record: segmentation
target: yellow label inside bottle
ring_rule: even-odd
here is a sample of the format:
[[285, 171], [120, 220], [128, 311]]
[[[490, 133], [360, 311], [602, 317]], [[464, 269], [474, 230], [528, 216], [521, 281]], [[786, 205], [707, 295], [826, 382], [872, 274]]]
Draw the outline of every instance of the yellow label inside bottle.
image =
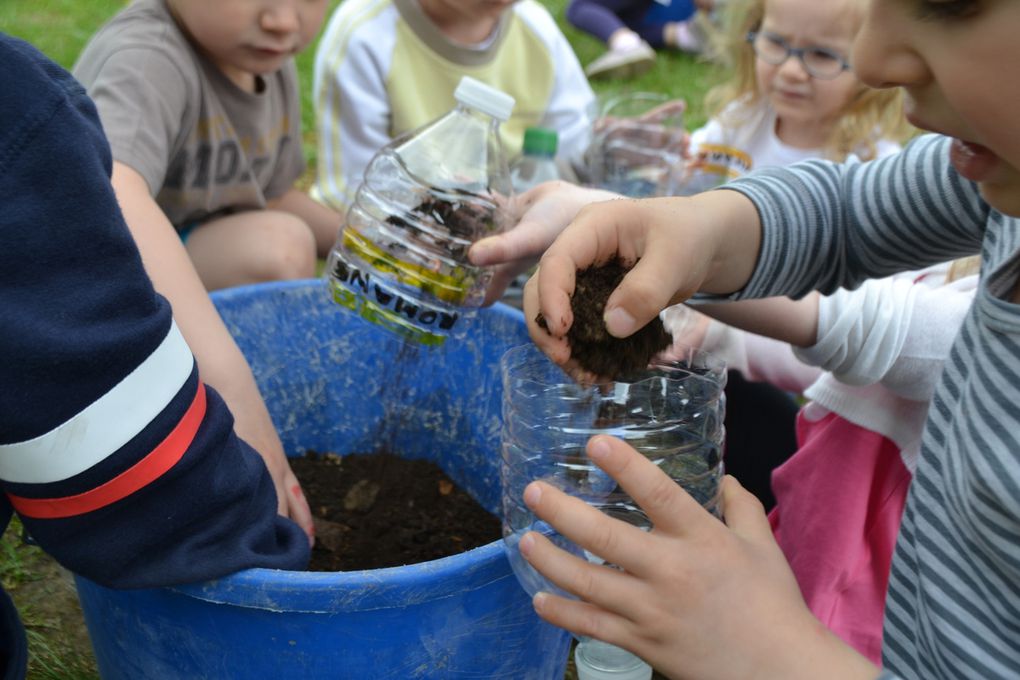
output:
[[394, 275], [400, 283], [411, 286], [447, 303], [458, 305], [463, 303], [475, 281], [474, 277], [468, 269], [463, 267], [455, 267], [452, 274], [443, 274], [423, 266], [403, 261], [372, 243], [355, 230], [347, 226], [343, 231], [343, 246], [377, 271]]

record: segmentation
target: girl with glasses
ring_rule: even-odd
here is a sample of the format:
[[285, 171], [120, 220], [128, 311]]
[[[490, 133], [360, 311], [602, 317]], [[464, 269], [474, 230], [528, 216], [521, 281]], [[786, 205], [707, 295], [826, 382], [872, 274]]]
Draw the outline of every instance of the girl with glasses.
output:
[[872, 89], [859, 80], [849, 65], [850, 46], [860, 26], [864, 9], [864, 0], [735, 0], [725, 5], [723, 30], [714, 37], [714, 49], [731, 70], [728, 79], [708, 93], [706, 105], [712, 116], [706, 125], [692, 134], [691, 145], [694, 162], [688, 165], [687, 180], [679, 193], [688, 194], [728, 181], [753, 169], [785, 165], [812, 158], [844, 159], [853, 153], [865, 161], [896, 152], [908, 133], [898, 91]]

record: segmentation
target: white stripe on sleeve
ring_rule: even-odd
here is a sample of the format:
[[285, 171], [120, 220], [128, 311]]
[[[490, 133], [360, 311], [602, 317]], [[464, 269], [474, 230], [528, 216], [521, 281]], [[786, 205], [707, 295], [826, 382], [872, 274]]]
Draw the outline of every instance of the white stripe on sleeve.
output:
[[192, 354], [176, 324], [172, 323], [168, 334], [152, 354], [111, 390], [73, 417], [49, 432], [22, 442], [0, 445], [0, 479], [10, 482], [36, 484], [50, 483], [67, 479], [88, 469], [108, 457], [144, 429], [176, 396], [191, 374], [194, 363]]

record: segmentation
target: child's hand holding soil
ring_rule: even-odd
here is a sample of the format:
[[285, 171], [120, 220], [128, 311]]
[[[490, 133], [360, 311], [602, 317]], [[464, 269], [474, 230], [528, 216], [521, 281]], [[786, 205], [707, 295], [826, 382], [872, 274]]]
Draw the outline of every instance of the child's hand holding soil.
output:
[[[575, 289], [571, 301], [573, 320], [566, 337], [570, 352], [568, 367], [577, 367], [589, 378], [611, 380], [648, 366], [654, 356], [670, 346], [673, 340], [658, 317], [627, 338], [616, 338], [607, 332], [603, 317], [606, 302], [629, 269], [617, 260], [601, 265], [593, 265], [576, 273]], [[546, 323], [540, 312], [534, 322], [547, 331]]]

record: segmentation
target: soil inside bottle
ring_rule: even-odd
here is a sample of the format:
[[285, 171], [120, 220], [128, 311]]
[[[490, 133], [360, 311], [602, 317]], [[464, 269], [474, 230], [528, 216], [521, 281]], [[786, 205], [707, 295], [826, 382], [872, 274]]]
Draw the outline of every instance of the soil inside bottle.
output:
[[[467, 241], [468, 245], [445, 243], [440, 245], [455, 259], [466, 262], [469, 244], [480, 238], [493, 232], [497, 226], [494, 212], [476, 203], [481, 198], [471, 192], [456, 190], [442, 192], [453, 196], [462, 195], [464, 200], [429, 197], [411, 210], [407, 217], [422, 221], [438, 231], [447, 233], [450, 237]], [[408, 238], [434, 248], [439, 244], [437, 239], [415, 227], [404, 217], [397, 215], [391, 215], [385, 221], [404, 230]]]

